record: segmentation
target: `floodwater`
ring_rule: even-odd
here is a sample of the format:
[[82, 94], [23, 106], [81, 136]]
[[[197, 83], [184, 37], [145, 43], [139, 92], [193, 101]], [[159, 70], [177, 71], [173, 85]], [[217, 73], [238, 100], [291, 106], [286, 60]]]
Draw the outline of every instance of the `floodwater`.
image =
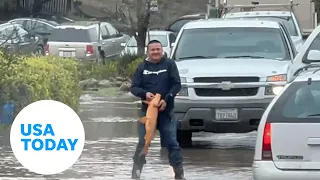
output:
[[[68, 170], [60, 174], [52, 176], [42, 176], [36, 175], [23, 168], [17, 161], [11, 151], [9, 140], [9, 132], [0, 130], [0, 180], [21, 179], [70, 179], [105, 180], [112, 179], [123, 180], [130, 179], [132, 163], [132, 158], [137, 141], [136, 134], [136, 122], [138, 115], [137, 105], [125, 99], [119, 99], [101, 98], [87, 95], [82, 97], [81, 102], [81, 109], [80, 116], [83, 121], [86, 133], [86, 142], [83, 153], [77, 163]], [[194, 134], [193, 139], [194, 147], [187, 149], [183, 149], [185, 175], [188, 180], [252, 180], [251, 170], [256, 132], [244, 134], [222, 134], [200, 133]], [[146, 166], [143, 170], [141, 179], [150, 180], [156, 179], [163, 180], [168, 180], [173, 179], [174, 173], [168, 162], [166, 149], [161, 149], [159, 137], [157, 137], [150, 148]]]

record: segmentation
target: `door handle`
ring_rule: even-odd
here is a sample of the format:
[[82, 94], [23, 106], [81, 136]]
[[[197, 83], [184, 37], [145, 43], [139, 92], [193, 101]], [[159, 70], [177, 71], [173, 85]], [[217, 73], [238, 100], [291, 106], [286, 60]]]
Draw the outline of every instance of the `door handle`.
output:
[[112, 43], [115, 43], [115, 40], [112, 40]]
[[319, 146], [320, 144], [320, 138], [308, 138], [307, 140], [307, 144], [313, 146], [311, 145], [316, 146], [314, 145]]

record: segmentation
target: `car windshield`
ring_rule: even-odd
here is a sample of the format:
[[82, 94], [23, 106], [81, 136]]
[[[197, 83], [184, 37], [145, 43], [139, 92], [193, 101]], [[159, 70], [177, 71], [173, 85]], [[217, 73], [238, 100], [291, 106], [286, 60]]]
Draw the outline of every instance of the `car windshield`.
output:
[[[163, 47], [167, 47], [168, 45], [168, 40], [166, 35], [150, 35], [150, 39], [152, 40], [156, 40], [160, 41]], [[137, 47], [137, 42], [135, 38], [136, 37], [131, 37], [131, 38], [128, 43], [128, 47]], [[147, 45], [149, 41], [147, 36], [146, 41], [146, 45]]]
[[96, 38], [90, 37], [90, 34], [88, 29], [81, 29], [68, 28], [64, 29], [55, 29], [52, 33], [50, 37], [49, 41], [60, 42], [92, 42], [94, 39], [98, 39]]
[[297, 28], [294, 22], [292, 17], [277, 17], [263, 16], [259, 16], [257, 17], [247, 17], [244, 19], [262, 19], [274, 21], [282, 23], [286, 28], [288, 31], [291, 37], [292, 36], [298, 36], [298, 33]]
[[275, 105], [272, 112], [283, 118], [290, 120], [305, 118], [318, 118], [320, 123], [320, 81], [312, 81], [310, 85], [305, 81], [301, 82], [295, 82], [288, 87], [287, 89], [279, 99]]
[[189, 29], [183, 30], [181, 37], [177, 44], [176, 51], [173, 58], [177, 60], [195, 56], [225, 58], [251, 58], [283, 60], [290, 60], [289, 52], [284, 39], [281, 33], [280, 29], [272, 28], [246, 27], [225, 27], [221, 28], [205, 28]]

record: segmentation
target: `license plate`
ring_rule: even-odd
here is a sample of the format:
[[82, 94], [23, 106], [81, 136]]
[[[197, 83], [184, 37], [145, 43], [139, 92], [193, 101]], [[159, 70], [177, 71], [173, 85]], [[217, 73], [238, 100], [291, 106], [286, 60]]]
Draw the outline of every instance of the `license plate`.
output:
[[72, 57], [72, 52], [63, 52], [63, 56], [66, 57]]
[[218, 120], [237, 120], [238, 118], [238, 110], [235, 108], [231, 108], [229, 109], [216, 109], [215, 112], [215, 119]]

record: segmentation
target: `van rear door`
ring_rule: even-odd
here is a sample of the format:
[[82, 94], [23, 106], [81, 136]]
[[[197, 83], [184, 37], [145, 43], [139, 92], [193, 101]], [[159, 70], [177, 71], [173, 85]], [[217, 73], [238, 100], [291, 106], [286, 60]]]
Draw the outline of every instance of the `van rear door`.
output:
[[271, 124], [271, 142], [272, 158], [276, 167], [283, 170], [320, 170], [320, 81], [314, 81], [310, 84], [304, 81], [305, 82], [294, 82], [278, 100], [269, 114], [267, 122]]

